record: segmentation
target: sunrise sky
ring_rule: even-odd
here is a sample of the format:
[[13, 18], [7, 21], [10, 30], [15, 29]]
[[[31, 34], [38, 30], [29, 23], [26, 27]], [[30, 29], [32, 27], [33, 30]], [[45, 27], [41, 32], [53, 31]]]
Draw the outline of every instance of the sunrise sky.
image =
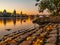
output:
[[25, 14], [38, 14], [38, 9], [35, 5], [36, 1], [34, 0], [0, 0], [0, 11], [3, 11], [5, 9], [9, 12], [13, 12], [14, 8], [17, 12], [18, 13], [22, 12], [21, 11]]

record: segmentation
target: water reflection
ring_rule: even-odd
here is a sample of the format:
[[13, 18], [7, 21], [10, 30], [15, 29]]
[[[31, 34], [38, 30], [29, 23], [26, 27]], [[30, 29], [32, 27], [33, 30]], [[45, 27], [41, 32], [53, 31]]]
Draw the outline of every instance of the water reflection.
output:
[[12, 18], [7, 18], [9, 17], [5, 18], [7, 17], [3, 18], [4, 17], [0, 18], [0, 23], [3, 23], [5, 25], [10, 22], [13, 22], [14, 25], [16, 25], [16, 21], [20, 21], [21, 23], [21, 25], [24, 21], [25, 23], [28, 18], [14, 18], [16, 17]]
[[[20, 18], [12, 17], [14, 18], [10, 17], [0, 17], [0, 36], [6, 34], [8, 34], [17, 30], [22, 30], [27, 29], [31, 27], [34, 27], [34, 24], [32, 22], [33, 19], [29, 18]], [[8, 30], [5, 29], [9, 29], [9, 33]]]

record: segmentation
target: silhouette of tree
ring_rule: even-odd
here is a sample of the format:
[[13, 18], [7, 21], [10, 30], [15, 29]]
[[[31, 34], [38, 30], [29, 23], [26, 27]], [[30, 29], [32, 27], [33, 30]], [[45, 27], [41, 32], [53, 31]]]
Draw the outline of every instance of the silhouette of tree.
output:
[[38, 8], [39, 12], [43, 12], [46, 8], [47, 9], [53, 14], [57, 14], [56, 15], [58, 14], [59, 16], [60, 8], [60, 0], [35, 0], [38, 2], [34, 5], [40, 7]]

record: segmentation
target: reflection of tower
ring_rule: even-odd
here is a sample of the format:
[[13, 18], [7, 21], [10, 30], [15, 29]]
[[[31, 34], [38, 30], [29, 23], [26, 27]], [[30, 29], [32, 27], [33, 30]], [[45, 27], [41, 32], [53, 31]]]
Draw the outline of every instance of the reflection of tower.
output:
[[6, 20], [8, 19], [4, 18], [3, 17], [3, 22], [5, 26], [6, 24]]
[[21, 18], [21, 25], [23, 21], [23, 18]]
[[13, 18], [13, 22], [15, 26], [16, 24], [16, 18]]

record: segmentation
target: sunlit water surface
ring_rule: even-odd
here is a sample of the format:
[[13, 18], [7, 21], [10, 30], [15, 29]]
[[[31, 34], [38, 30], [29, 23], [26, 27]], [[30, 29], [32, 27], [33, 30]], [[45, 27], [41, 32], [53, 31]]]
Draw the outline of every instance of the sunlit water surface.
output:
[[[4, 35], [9, 34], [17, 30], [24, 30], [30, 28], [34, 28], [35, 24], [36, 26], [38, 25], [31, 22], [35, 19], [27, 18], [17, 18], [13, 17], [15, 18], [9, 17], [0, 17], [0, 38]], [[9, 29], [11, 30], [6, 30]]]

